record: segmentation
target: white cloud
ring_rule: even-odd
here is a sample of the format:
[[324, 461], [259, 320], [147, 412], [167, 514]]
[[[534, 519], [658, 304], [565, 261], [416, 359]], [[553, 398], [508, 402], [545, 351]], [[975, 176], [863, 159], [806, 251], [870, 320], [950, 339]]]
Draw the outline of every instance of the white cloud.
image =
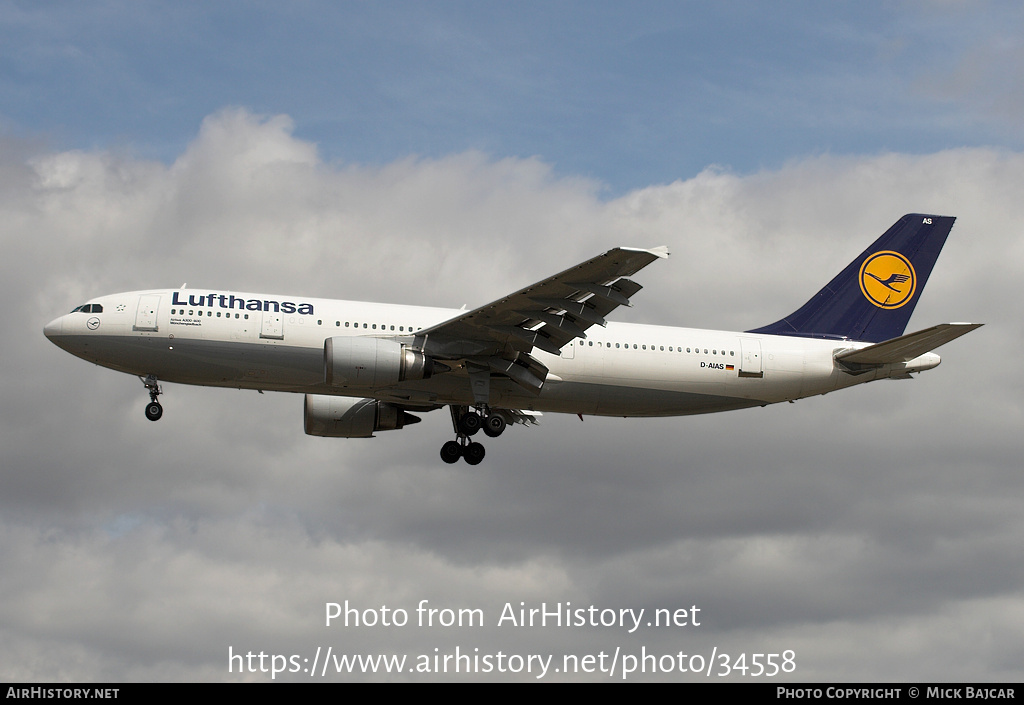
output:
[[[434, 646], [581, 653], [615, 644], [619, 633], [598, 629], [445, 631], [327, 629], [320, 624], [325, 600], [414, 607], [421, 598], [448, 607], [479, 606], [492, 616], [506, 601], [591, 603], [614, 608], [703, 606], [706, 628], [634, 635], [621, 643], [675, 650], [726, 644], [735, 651], [794, 648], [798, 679], [961, 678], [1019, 680], [1020, 635], [1007, 627], [1021, 612], [1017, 483], [1022, 372], [1004, 361], [1021, 344], [1017, 197], [1024, 182], [1024, 156], [996, 150], [951, 150], [929, 155], [818, 156], [745, 177], [712, 168], [694, 178], [602, 200], [595, 182], [557, 176], [539, 159], [496, 159], [474, 152], [374, 166], [323, 162], [312, 144], [293, 137], [290, 120], [227, 109], [206, 119], [198, 137], [170, 166], [115, 152], [0, 151], [1, 296], [8, 305], [3, 353], [0, 500], [2, 675], [18, 680], [227, 679], [227, 647], [309, 655], [319, 646], [432, 653]], [[159, 425], [144, 420], [142, 384], [67, 356], [40, 335], [45, 321], [102, 292], [181, 284], [449, 306], [483, 303], [614, 245], [669, 245], [674, 255], [641, 273], [646, 289], [618, 319], [731, 329], [765, 324], [793, 310], [906, 211], [933, 211], [960, 216], [911, 326], [966, 319], [989, 325], [944, 349], [945, 364], [913, 382], [881, 383], [780, 407], [698, 418], [634, 421], [548, 416], [538, 429], [516, 429], [492, 444], [481, 467], [443, 466], [436, 450], [450, 434], [446, 412], [370, 441], [304, 437], [298, 396], [168, 386]]]

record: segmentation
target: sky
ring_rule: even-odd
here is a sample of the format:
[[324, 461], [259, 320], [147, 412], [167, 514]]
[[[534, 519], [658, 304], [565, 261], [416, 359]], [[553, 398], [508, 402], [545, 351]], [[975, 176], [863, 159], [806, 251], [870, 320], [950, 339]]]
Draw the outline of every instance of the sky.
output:
[[[1024, 373], [1006, 357], [1021, 346], [1023, 244], [1016, 215], [1023, 181], [1024, 11], [1015, 3], [905, 2], [901, 3], [311, 2], [292, 3], [0, 3], [0, 295], [8, 305], [0, 371], [0, 681], [228, 681], [622, 680], [626, 656], [686, 654], [691, 670], [712, 656], [792, 654], [773, 681], [1020, 681], [1024, 676], [1024, 488], [1020, 474]], [[444, 465], [437, 450], [452, 434], [447, 410], [371, 440], [314, 438], [302, 434], [302, 396], [166, 385], [160, 423], [146, 421], [140, 381], [75, 359], [44, 339], [42, 325], [96, 295], [147, 288], [189, 286], [459, 308], [483, 304], [615, 246], [668, 246], [673, 254], [637, 275], [644, 288], [613, 320], [732, 330], [755, 328], [793, 311], [907, 211], [959, 218], [909, 325], [914, 330], [953, 320], [986, 325], [941, 349], [943, 364], [911, 381], [883, 381], [800, 402], [701, 417], [614, 419], [554, 415], [488, 442], [483, 465]], [[500, 618], [506, 608], [567, 605], [598, 610], [686, 610], [686, 623], [669, 626], [517, 626]], [[288, 672], [329, 649], [338, 654], [403, 656], [421, 668], [395, 673]], [[405, 610], [405, 626], [325, 624], [328, 604], [347, 602], [364, 618]], [[456, 651], [495, 658], [488, 673], [435, 673], [432, 658]], [[418, 626], [419, 607], [478, 610], [484, 625]], [[555, 672], [564, 657], [620, 653], [617, 672]], [[635, 672], [626, 681], [757, 680], [715, 673]], [[231, 654], [279, 655], [282, 673], [244, 671]]]

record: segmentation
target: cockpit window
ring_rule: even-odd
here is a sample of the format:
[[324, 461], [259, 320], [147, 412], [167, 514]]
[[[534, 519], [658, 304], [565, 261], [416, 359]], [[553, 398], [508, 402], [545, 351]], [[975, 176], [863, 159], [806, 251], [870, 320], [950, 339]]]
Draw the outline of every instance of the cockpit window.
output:
[[92, 313], [99, 313], [103, 312], [103, 308], [101, 304], [86, 304], [77, 307], [73, 309], [71, 313], [79, 312]]

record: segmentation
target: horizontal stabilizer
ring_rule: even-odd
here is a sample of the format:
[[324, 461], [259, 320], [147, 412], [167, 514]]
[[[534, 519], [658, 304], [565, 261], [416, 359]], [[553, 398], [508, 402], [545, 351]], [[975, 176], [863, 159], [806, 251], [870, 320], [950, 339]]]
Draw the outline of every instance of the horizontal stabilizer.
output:
[[875, 344], [865, 348], [853, 350], [836, 355], [835, 359], [841, 363], [865, 365], [881, 365], [908, 362], [983, 325], [970, 323], [951, 323], [942, 324]]

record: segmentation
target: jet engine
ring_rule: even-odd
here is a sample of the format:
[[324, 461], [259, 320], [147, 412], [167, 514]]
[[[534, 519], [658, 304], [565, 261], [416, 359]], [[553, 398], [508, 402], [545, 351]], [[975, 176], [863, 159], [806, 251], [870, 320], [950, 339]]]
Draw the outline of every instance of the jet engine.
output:
[[435, 360], [394, 341], [370, 337], [356, 337], [339, 336], [326, 339], [324, 347], [325, 384], [336, 387], [372, 388], [391, 385], [406, 380], [428, 379], [435, 371]]
[[339, 396], [306, 394], [304, 406], [304, 426], [306, 435], [333, 437], [360, 438], [372, 437], [375, 431], [402, 429], [404, 425], [418, 423], [421, 419], [405, 411], [396, 405], [371, 399]]

